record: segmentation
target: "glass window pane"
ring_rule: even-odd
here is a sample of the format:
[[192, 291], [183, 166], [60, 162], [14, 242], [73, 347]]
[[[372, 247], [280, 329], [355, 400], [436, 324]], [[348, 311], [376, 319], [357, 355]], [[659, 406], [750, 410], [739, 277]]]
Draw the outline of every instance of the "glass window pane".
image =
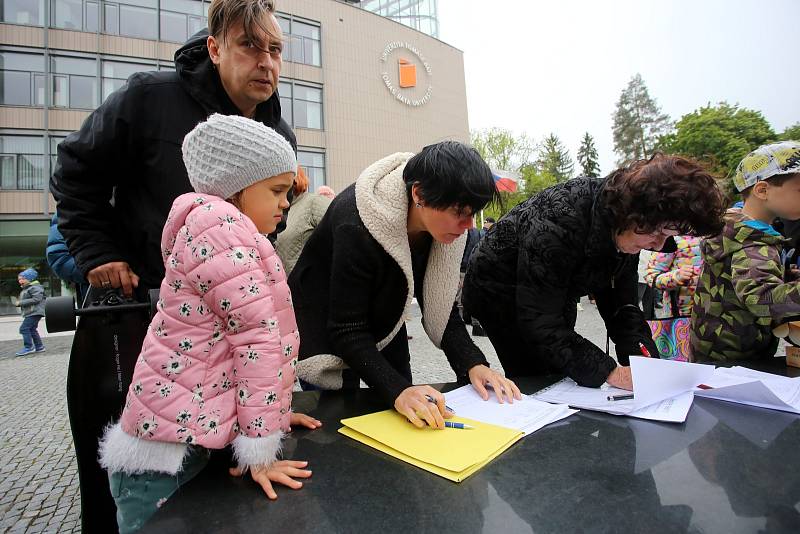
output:
[[169, 63], [166, 62], [159, 65], [158, 68], [159, 71], [168, 71], [175, 70], [175, 68], [174, 63], [169, 62]]
[[319, 40], [319, 27], [296, 21], [292, 21], [292, 29], [291, 33], [294, 35], [308, 37]]
[[188, 32], [190, 36], [193, 35], [206, 27], [207, 24], [205, 18], [197, 16], [189, 16], [189, 27]]
[[294, 126], [308, 128], [321, 129], [322, 125], [322, 111], [321, 104], [303, 101], [301, 100], [295, 100], [293, 108], [294, 116]]
[[24, 136], [5, 135], [0, 137], [0, 153], [9, 154], [42, 154], [42, 137]]
[[86, 2], [85, 23], [85, 31], [90, 32], [97, 32], [99, 27], [99, 8], [97, 2]]
[[44, 13], [43, 4], [43, 0], [3, 0], [0, 11], [2, 14], [1, 21], [14, 24], [36, 25], [43, 26]]
[[150, 39], [157, 39], [157, 24], [156, 11], [151, 9], [122, 5], [120, 5], [120, 35]]
[[293, 36], [289, 39], [291, 51], [290, 61], [299, 63], [303, 63], [303, 53], [302, 38]]
[[96, 76], [96, 62], [94, 59], [57, 56], [52, 57], [52, 69], [55, 74], [72, 74], [90, 76]]
[[44, 72], [44, 59], [43, 55], [6, 52], [0, 52], [0, 70], [20, 70], [38, 72]]
[[202, 2], [197, 0], [161, 0], [161, 6], [162, 10], [166, 10], [181, 13], [197, 15], [202, 15]]
[[286, 97], [291, 98], [292, 94], [292, 87], [290, 83], [283, 82], [279, 81], [278, 91], [281, 97]]
[[155, 11], [158, 6], [158, 0], [118, 0], [121, 5], [127, 4], [136, 6], [140, 6], [146, 8], [151, 8]]
[[34, 105], [39, 106], [44, 106], [45, 102], [45, 89], [46, 85], [45, 78], [44, 74], [33, 74], [34, 84], [34, 91], [33, 95], [34, 99]]
[[117, 35], [119, 32], [118, 7], [115, 5], [104, 4], [104, 27], [105, 33]]
[[320, 42], [315, 40], [309, 39], [304, 39], [304, 55], [305, 63], [310, 65], [319, 66], [321, 65], [320, 50]]
[[294, 90], [294, 95], [295, 99], [309, 100], [315, 102], [322, 102], [322, 93], [321, 89], [302, 85], [295, 85]]
[[280, 97], [281, 109], [281, 115], [283, 120], [289, 125], [293, 125], [292, 106], [291, 99], [282, 96]]
[[44, 157], [40, 155], [19, 155], [17, 158], [17, 188], [29, 190], [33, 189], [42, 189], [44, 185]]
[[288, 35], [290, 32], [290, 20], [287, 18], [282, 16], [278, 16], [276, 17], [279, 23], [279, 25], [284, 35]]
[[108, 78], [104, 78], [102, 82], [103, 90], [103, 101], [112, 93], [123, 86], [125, 84], [125, 80], [121, 79]]
[[6, 71], [0, 73], [0, 103], [7, 105], [18, 105], [27, 106], [31, 105], [31, 74], [27, 72], [18, 72]]
[[55, 27], [76, 30], [82, 30], [82, 0], [53, 0], [52, 7], [53, 24]]
[[59, 107], [68, 107], [68, 78], [65, 76], [53, 76], [53, 94], [52, 105]]
[[0, 189], [16, 189], [16, 156], [12, 155], [2, 155], [0, 158]]
[[118, 78], [125, 80], [135, 73], [155, 70], [155, 65], [146, 64], [144, 63], [133, 63], [103, 60], [102, 73], [103, 77]]
[[186, 15], [162, 11], [161, 14], [161, 40], [182, 43], [187, 40], [187, 19]]
[[93, 109], [96, 105], [96, 82], [95, 78], [79, 76], [70, 76], [70, 87], [69, 91], [70, 97], [70, 108], [79, 109]]

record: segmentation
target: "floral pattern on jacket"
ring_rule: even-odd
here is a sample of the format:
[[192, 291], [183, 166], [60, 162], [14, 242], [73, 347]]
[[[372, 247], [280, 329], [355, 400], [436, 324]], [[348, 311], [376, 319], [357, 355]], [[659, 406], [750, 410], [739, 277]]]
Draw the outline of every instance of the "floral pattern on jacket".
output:
[[[151, 323], [135, 368], [120, 423], [126, 434], [147, 440], [192, 444], [214, 449], [223, 448], [239, 436], [258, 438], [289, 429], [289, 417], [299, 340], [289, 289], [281, 262], [267, 238], [259, 233], [252, 222], [231, 204], [214, 196], [189, 193], [178, 197], [174, 202], [162, 235], [162, 253], [166, 269], [156, 313]], [[264, 458], [262, 463], [270, 463], [275, 458]]]
[[[653, 253], [648, 262], [644, 279], [650, 285], [663, 292], [661, 316], [666, 317], [678, 316], [687, 317], [691, 316], [692, 301], [696, 288], [697, 277], [694, 284], [686, 285], [680, 284], [676, 276], [682, 266], [692, 267], [695, 273], [699, 273], [702, 266], [701, 238], [690, 236], [675, 236], [674, 240], [678, 249], [671, 253]], [[673, 312], [670, 294], [671, 290], [677, 290], [678, 313]]]

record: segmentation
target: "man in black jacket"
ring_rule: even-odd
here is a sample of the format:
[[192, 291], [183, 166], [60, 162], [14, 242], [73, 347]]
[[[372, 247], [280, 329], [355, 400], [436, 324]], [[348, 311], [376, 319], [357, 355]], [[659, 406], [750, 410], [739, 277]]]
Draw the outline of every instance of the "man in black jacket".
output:
[[209, 10], [209, 27], [194, 36], [175, 53], [176, 72], [137, 72], [88, 117], [80, 130], [70, 135], [58, 146], [58, 162], [49, 187], [58, 203], [59, 227], [80, 270], [94, 287], [120, 287], [130, 296], [134, 287], [157, 288], [165, 272], [161, 252], [161, 233], [172, 202], [178, 195], [191, 191], [181, 154], [183, 136], [213, 113], [244, 115], [278, 130], [296, 149], [296, 138], [282, 118], [277, 86], [281, 67], [282, 34], [276, 18], [272, 0], [214, 0]]

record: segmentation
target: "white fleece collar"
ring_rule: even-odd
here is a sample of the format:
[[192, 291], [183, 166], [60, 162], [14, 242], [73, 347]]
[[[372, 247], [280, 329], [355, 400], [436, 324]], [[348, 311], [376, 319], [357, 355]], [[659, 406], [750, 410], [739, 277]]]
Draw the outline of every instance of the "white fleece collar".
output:
[[[411, 253], [408, 241], [407, 224], [409, 204], [402, 170], [414, 153], [395, 153], [374, 163], [364, 170], [356, 181], [355, 192], [358, 212], [368, 231], [401, 268], [406, 277], [408, 291], [403, 313], [390, 333], [376, 344], [380, 351], [390, 343], [409, 317], [414, 288]], [[457, 294], [460, 263], [466, 243], [466, 233], [449, 245], [433, 241], [423, 283], [423, 296], [425, 307], [423, 315], [423, 326], [430, 339], [439, 347]]]

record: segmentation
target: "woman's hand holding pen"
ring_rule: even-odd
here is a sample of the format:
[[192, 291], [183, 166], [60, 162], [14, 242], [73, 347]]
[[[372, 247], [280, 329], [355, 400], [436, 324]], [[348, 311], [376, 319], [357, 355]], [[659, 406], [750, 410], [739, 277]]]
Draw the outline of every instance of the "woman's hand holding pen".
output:
[[513, 381], [484, 365], [474, 365], [468, 372], [470, 380], [474, 388], [484, 401], [489, 400], [489, 395], [486, 386], [491, 386], [496, 396], [499, 403], [504, 403], [503, 397], [505, 396], [509, 403], [513, 403], [514, 399], [520, 400], [522, 397], [520, 390]]
[[[439, 429], [444, 429], [444, 419], [449, 418], [453, 415], [446, 409], [444, 396], [440, 392], [428, 385], [421, 385], [407, 388], [397, 397], [394, 403], [395, 410], [406, 417], [413, 424], [420, 429], [427, 425]], [[432, 403], [429, 399], [434, 399]]]

